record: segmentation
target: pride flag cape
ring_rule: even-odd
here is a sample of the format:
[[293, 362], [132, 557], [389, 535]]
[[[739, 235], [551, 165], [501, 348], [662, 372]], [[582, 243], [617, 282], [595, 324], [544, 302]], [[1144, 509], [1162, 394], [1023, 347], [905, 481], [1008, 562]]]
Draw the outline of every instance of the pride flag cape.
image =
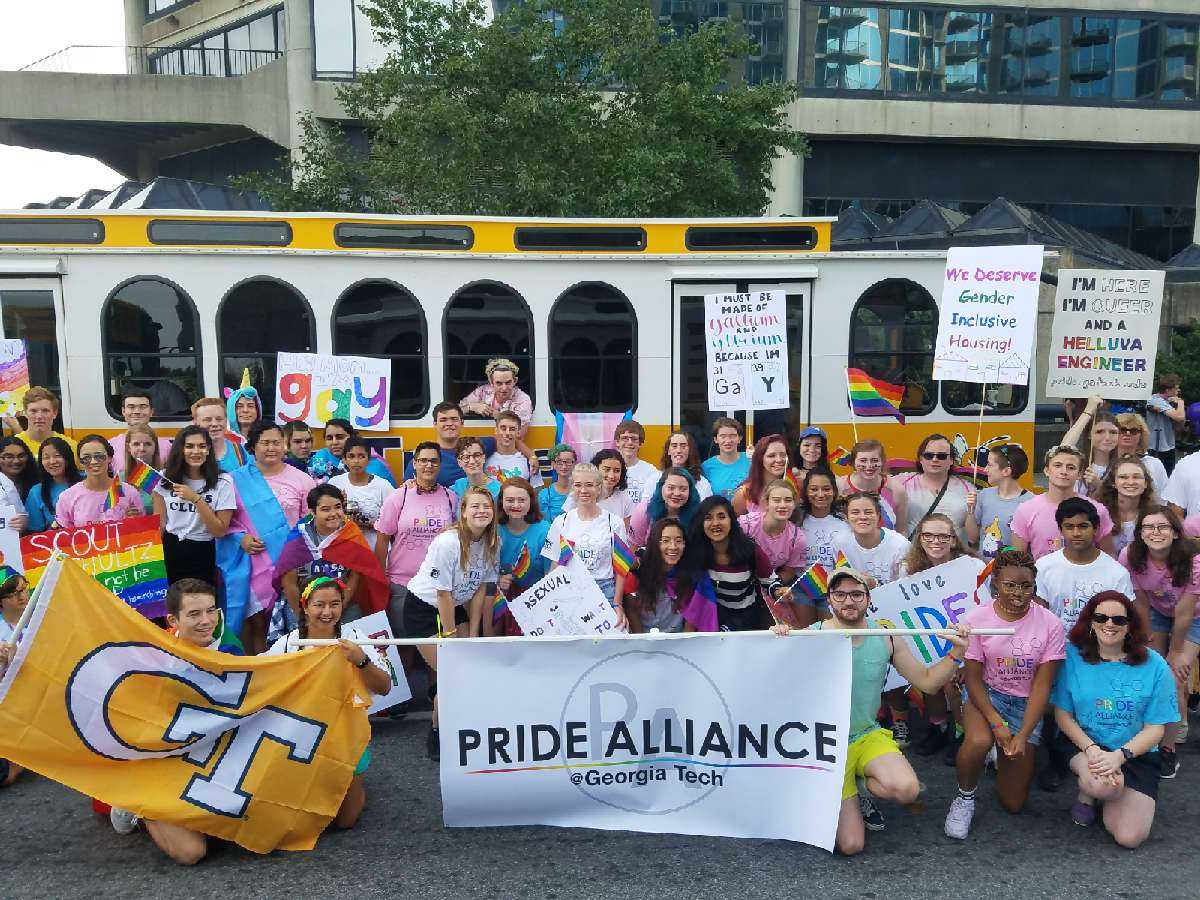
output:
[[700, 578], [691, 596], [684, 603], [682, 598], [680, 612], [684, 620], [692, 624], [697, 631], [714, 632], [718, 631], [718, 606], [714, 587], [709, 576], [705, 573]]
[[815, 563], [798, 577], [792, 586], [793, 592], [797, 592], [815, 601], [821, 600], [828, 592], [828, 572], [820, 563]]
[[[272, 606], [277, 595], [272, 586], [273, 570], [291, 531], [279, 503], [256, 464], [250, 463], [231, 473], [239, 503], [235, 519], [248, 520], [249, 528], [234, 528], [216, 542], [216, 560], [224, 581], [226, 592], [225, 616], [230, 630], [235, 634], [240, 632], [244, 618]], [[241, 538], [248, 533], [260, 538], [267, 548], [264, 552], [250, 555], [241, 548]]]
[[632, 569], [634, 560], [634, 554], [630, 547], [615, 532], [612, 536], [612, 564], [615, 571], [623, 576], [628, 575]]
[[226, 452], [217, 462], [221, 471], [232, 474], [247, 464], [249, 460], [249, 455], [244, 445], [245, 440], [241, 435], [226, 431]]
[[[357, 525], [347, 519], [339, 531], [322, 543], [319, 549], [320, 557], [360, 575], [359, 586], [353, 599], [366, 615], [386, 609], [389, 598], [388, 580], [374, 553]], [[281, 589], [282, 574], [313, 562], [314, 556], [303, 531], [311, 521], [307, 516], [291, 528], [274, 566], [272, 586], [276, 595]]]
[[166, 480], [162, 474], [141, 460], [135, 460], [133, 465], [126, 474], [125, 481], [142, 492], [149, 493]]
[[860, 369], [847, 368], [847, 381], [850, 400], [854, 415], [863, 417], [886, 416], [894, 417], [903, 425], [904, 417], [900, 410], [905, 388], [879, 379], [872, 378]]

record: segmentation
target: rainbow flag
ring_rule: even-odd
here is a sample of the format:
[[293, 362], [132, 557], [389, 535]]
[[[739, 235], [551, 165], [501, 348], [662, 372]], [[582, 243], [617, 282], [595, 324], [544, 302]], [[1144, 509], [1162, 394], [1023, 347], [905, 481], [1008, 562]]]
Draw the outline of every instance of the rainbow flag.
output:
[[557, 561], [557, 565], [566, 565], [574, 555], [574, 543], [560, 535], [559, 544], [559, 557]]
[[812, 600], [818, 601], [825, 597], [828, 592], [828, 571], [819, 563], [815, 563], [796, 579], [792, 586], [793, 593], [798, 592]]
[[851, 565], [843, 551], [838, 550], [836, 555], [834, 568], [851, 567]]
[[102, 505], [102, 511], [113, 511], [118, 505], [121, 498], [120, 483], [119, 479], [114, 477], [111, 483]]
[[493, 623], [497, 622], [508, 610], [507, 600], [503, 592], [498, 591], [493, 601], [492, 609]]
[[166, 480], [162, 474], [141, 460], [135, 460], [133, 465], [126, 474], [125, 481], [142, 492], [149, 493]]
[[976, 605], [981, 605], [980, 591], [991, 576], [995, 568], [995, 558], [988, 561], [977, 577], [977, 583], [973, 598]]
[[530, 571], [532, 562], [528, 544], [523, 544], [522, 549], [514, 564], [512, 572], [514, 578], [518, 580], [523, 579]]
[[844, 466], [849, 466], [851, 459], [851, 451], [840, 445], [829, 452], [827, 459], [831, 465]]
[[799, 480], [793, 469], [789, 466], [784, 475], [784, 480], [792, 486], [796, 494], [797, 498], [803, 497], [801, 485]]
[[904, 416], [899, 410], [906, 388], [878, 379], [872, 378], [860, 369], [847, 368], [847, 384], [853, 414], [862, 417], [888, 416], [896, 418], [900, 423], [904, 424]]
[[635, 557], [633, 551], [615, 532], [612, 536], [612, 564], [615, 572], [623, 576], [628, 575], [632, 569]]

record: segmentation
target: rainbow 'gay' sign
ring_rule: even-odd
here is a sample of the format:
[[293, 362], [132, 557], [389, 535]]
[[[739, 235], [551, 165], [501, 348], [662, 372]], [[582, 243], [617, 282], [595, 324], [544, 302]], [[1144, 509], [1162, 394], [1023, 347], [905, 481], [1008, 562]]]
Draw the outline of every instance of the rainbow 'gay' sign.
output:
[[0, 339], [0, 415], [14, 415], [22, 410], [24, 393], [30, 388], [27, 354], [24, 340], [19, 339]]
[[156, 516], [141, 516], [114, 522], [98, 523], [74, 529], [59, 529], [27, 535], [20, 540], [26, 579], [33, 585], [37, 583], [55, 550], [77, 560], [88, 574], [147, 618], [165, 616], [165, 597], [167, 582], [159, 520]]

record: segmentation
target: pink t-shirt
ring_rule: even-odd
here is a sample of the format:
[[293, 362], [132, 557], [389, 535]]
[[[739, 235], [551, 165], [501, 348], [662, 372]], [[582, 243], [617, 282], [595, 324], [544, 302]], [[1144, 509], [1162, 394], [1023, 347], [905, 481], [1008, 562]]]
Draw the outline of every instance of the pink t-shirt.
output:
[[[1020, 504], [1012, 519], [1011, 533], [1027, 542], [1030, 553], [1036, 560], [1063, 547], [1061, 533], [1055, 519], [1055, 514], [1058, 504], [1052, 501], [1046, 493]], [[1090, 498], [1083, 498], [1092, 504], [1099, 512], [1099, 522], [1096, 532], [1096, 542], [1100, 541], [1112, 533], [1113, 526], [1110, 514], [1104, 506]]]
[[58, 498], [55, 509], [55, 520], [60, 528], [74, 528], [101, 522], [115, 522], [124, 519], [130, 507], [136, 509], [138, 516], [144, 513], [139, 492], [130, 485], [122, 484], [120, 500], [114, 509], [104, 510], [103, 507], [108, 491], [93, 491], [87, 488], [84, 482], [80, 481], [65, 490]]
[[[307, 494], [318, 485], [310, 476], [289, 465], [284, 465], [276, 475], [263, 476], [282, 509], [285, 519], [289, 526], [293, 526], [307, 511]], [[253, 534], [257, 533], [252, 525], [239, 496], [238, 505], [231, 521], [231, 528]]]
[[1185, 518], [1182, 523], [1183, 525], [1184, 534], [1189, 537], [1200, 537], [1200, 513]]
[[961, 620], [974, 628], [1014, 628], [1015, 634], [1003, 636], [971, 634], [965, 658], [984, 664], [984, 683], [996, 691], [1015, 697], [1029, 698], [1036, 667], [1045, 662], [1065, 659], [1065, 633], [1062, 623], [1054, 613], [1037, 603], [1032, 603], [1026, 615], [1017, 622], [1006, 621], [996, 614], [993, 604], [989, 603], [970, 609]]
[[1187, 593], [1200, 594], [1200, 554], [1193, 559], [1191, 577], [1189, 581], [1181, 587], [1176, 587], [1172, 582], [1170, 570], [1166, 565], [1160, 565], [1148, 557], [1145, 572], [1137, 572], [1128, 565], [1128, 547], [1121, 551], [1119, 561], [1128, 570], [1134, 590], [1145, 592], [1150, 605], [1165, 616], [1173, 617], [1175, 608], [1180, 598]]
[[456, 494], [440, 484], [431, 492], [420, 492], [415, 486], [403, 485], [387, 496], [374, 527], [377, 532], [388, 536], [392, 539], [388, 554], [387, 574], [390, 582], [406, 586], [419, 569], [434, 538], [456, 519], [458, 504]]
[[807, 538], [800, 527], [788, 521], [780, 533], [773, 537], [767, 534], [763, 528], [764, 513], [758, 512], [750, 512], [739, 517], [738, 521], [744, 533], [753, 539], [758, 546], [765, 552], [774, 570], [786, 565], [801, 573], [807, 568], [806, 554], [807, 546]]
[[[112, 463], [115, 473], [123, 476], [125, 469], [126, 446], [127, 432], [113, 437], [110, 441], [114, 453]], [[165, 464], [172, 445], [171, 439], [161, 436], [158, 440], [161, 460]]]

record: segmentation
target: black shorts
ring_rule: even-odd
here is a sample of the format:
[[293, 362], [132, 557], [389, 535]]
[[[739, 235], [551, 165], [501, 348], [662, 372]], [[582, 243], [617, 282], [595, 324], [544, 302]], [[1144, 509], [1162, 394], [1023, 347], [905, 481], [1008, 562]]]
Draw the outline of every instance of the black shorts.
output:
[[170, 532], [163, 532], [163, 556], [169, 584], [185, 578], [196, 578], [216, 587], [215, 542], [180, 539]]
[[[1142, 794], [1156, 801], [1158, 795], [1161, 766], [1160, 757], [1157, 749], [1125, 761], [1121, 769], [1125, 787]], [[1059, 742], [1060, 751], [1066, 759], [1072, 759], [1080, 750], [1060, 732], [1055, 739]]]
[[718, 630], [725, 631], [748, 631], [765, 630], [773, 619], [762, 597], [756, 594], [755, 601], [750, 606], [739, 609], [726, 607], [718, 604]]
[[[436, 636], [438, 632], [438, 608], [414, 596], [409, 594], [404, 605], [402, 614], [405, 638], [423, 638]], [[455, 624], [469, 622], [465, 606], [459, 605], [455, 607]], [[443, 622], [443, 630], [447, 630]]]

